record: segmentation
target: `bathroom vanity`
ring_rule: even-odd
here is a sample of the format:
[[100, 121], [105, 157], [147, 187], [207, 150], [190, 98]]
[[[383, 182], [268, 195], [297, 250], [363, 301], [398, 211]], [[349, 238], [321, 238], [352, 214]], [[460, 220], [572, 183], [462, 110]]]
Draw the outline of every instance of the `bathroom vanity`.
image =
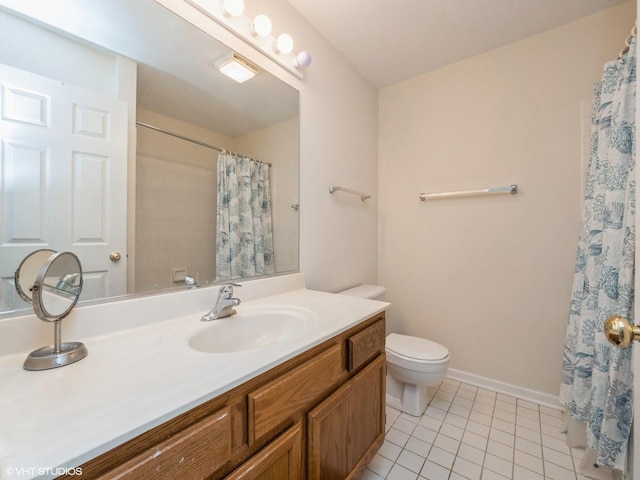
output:
[[[80, 466], [84, 478], [124, 478], [339, 479], [355, 477], [374, 455], [384, 439], [385, 357], [384, 348], [386, 303], [304, 289], [302, 273], [246, 282], [236, 294], [243, 300], [236, 315], [215, 323], [199, 321], [215, 299], [216, 288], [189, 290], [161, 296], [78, 308], [67, 318], [69, 334], [85, 342], [90, 353], [84, 360], [61, 368], [34, 372], [22, 370], [25, 352], [8, 354], [0, 349], [0, 380], [5, 387], [0, 402], [0, 478], [32, 478], [42, 475], [34, 467], [54, 469], [55, 475], [44, 474], [42, 478], [52, 478]], [[43, 322], [24, 316], [0, 323], [0, 338], [18, 338], [24, 330]], [[260, 337], [261, 345], [234, 333], [233, 327]], [[216, 336], [208, 336], [213, 328], [222, 328]], [[266, 323], [270, 328], [262, 331], [258, 322]], [[131, 328], [121, 328], [125, 318]]]
[[152, 478], [156, 479], [195, 478], [263, 479], [340, 479], [349, 478], [367, 464], [382, 443], [384, 435], [384, 394], [385, 370], [384, 347], [384, 312], [241, 385], [114, 449], [83, 465], [82, 472], [92, 478]]

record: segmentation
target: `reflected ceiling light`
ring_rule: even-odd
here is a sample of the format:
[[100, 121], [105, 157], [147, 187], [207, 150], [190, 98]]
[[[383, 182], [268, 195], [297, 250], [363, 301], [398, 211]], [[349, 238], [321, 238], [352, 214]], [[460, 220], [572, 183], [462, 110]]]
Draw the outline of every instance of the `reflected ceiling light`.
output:
[[223, 0], [223, 11], [227, 14], [231, 16], [239, 16], [243, 14], [244, 10], [244, 0]]
[[296, 56], [293, 61], [294, 66], [297, 68], [303, 68], [308, 67], [311, 63], [312, 59], [311, 54], [307, 51], [300, 51]]
[[231, 54], [226, 55], [215, 63], [215, 66], [220, 72], [239, 83], [242, 83], [256, 76], [259, 72], [258, 67], [254, 65], [234, 52], [229, 53]]
[[277, 37], [276, 46], [277, 51], [281, 53], [288, 54], [292, 52], [293, 48], [293, 39], [289, 34], [283, 33]]
[[271, 21], [267, 15], [261, 14], [254, 19], [252, 26], [252, 29], [255, 34], [262, 36], [267, 36], [271, 34], [272, 29], [272, 25]]

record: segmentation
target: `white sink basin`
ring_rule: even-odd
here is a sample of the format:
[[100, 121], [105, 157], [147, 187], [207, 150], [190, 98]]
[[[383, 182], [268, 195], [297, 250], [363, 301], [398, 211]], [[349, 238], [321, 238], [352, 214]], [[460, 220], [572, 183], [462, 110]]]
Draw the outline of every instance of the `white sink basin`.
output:
[[246, 307], [239, 306], [235, 315], [218, 320], [211, 321], [208, 325], [189, 339], [189, 346], [195, 350], [208, 353], [226, 353], [258, 349], [287, 339], [295, 335], [313, 320], [315, 316], [312, 312], [302, 309], [285, 306], [280, 307], [276, 306]]

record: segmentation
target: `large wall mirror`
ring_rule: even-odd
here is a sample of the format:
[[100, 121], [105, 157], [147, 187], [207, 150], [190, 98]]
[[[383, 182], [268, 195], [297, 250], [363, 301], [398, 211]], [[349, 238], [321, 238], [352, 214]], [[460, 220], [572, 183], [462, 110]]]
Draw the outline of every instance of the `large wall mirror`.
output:
[[216, 246], [219, 242], [216, 224], [218, 197], [217, 163], [221, 150], [257, 160], [269, 168], [273, 274], [298, 270], [298, 215], [299, 101], [297, 90], [264, 70], [242, 85], [222, 75], [213, 67], [217, 60], [230, 53], [230, 49], [153, 0], [0, 0], [0, 317], [30, 308], [14, 290], [13, 274], [23, 258], [32, 251], [44, 248], [75, 253], [83, 263], [84, 285], [81, 301], [163, 292], [168, 289], [183, 288], [186, 274], [203, 286], [223, 280], [216, 277]]

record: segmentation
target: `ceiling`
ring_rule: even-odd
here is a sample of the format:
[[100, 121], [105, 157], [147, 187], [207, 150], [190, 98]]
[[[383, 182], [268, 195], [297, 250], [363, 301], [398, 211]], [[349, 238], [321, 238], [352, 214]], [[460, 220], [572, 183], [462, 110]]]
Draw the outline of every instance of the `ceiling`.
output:
[[374, 87], [381, 88], [442, 67], [458, 61], [517, 41], [557, 27], [629, 0], [329, 0], [288, 0]]

